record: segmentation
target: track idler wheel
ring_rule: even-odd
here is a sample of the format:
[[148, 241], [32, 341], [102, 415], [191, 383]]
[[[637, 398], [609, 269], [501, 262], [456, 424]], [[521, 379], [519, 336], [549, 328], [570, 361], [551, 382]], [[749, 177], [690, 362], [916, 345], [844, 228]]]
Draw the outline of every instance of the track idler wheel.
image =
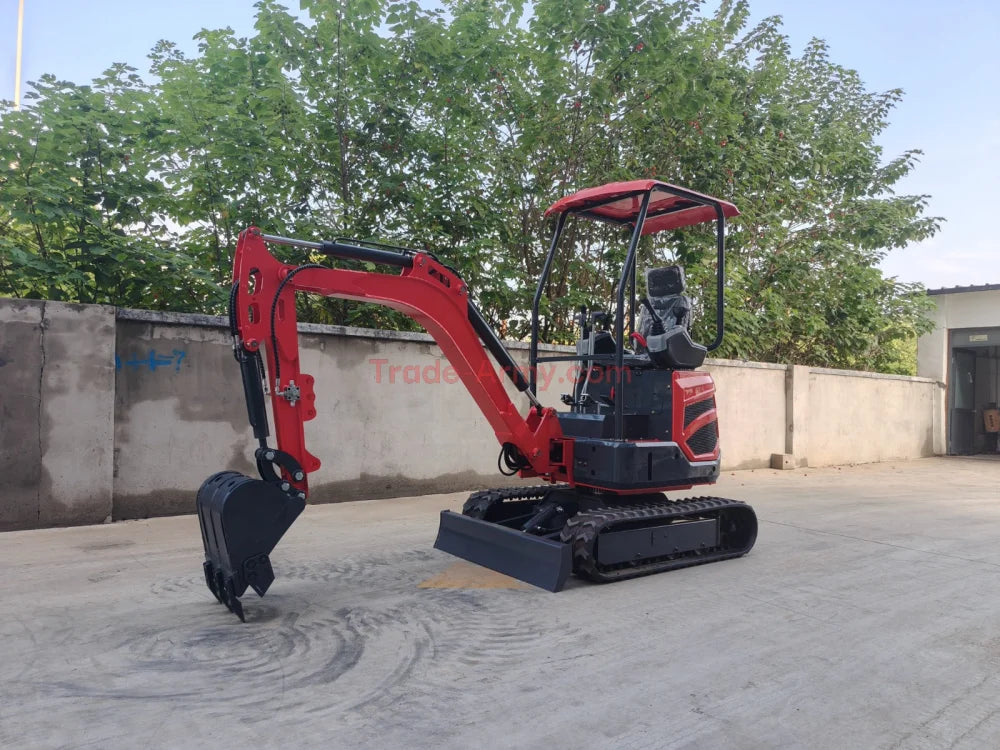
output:
[[208, 478], [198, 491], [196, 503], [205, 551], [204, 571], [207, 585], [217, 599], [245, 621], [241, 598], [249, 586], [262, 597], [275, 579], [269, 556], [274, 547], [304, 508], [306, 500], [295, 490], [286, 493], [277, 485], [231, 471], [223, 471]]

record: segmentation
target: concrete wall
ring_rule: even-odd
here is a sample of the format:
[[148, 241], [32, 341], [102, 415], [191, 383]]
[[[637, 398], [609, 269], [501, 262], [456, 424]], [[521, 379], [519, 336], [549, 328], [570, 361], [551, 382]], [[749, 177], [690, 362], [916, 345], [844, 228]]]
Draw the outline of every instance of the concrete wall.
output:
[[786, 437], [786, 366], [782, 365], [724, 360], [710, 360], [707, 369], [716, 381], [723, 465], [727, 469], [749, 469], [769, 466], [772, 454], [785, 453]]
[[935, 428], [933, 419], [943, 391], [935, 381], [897, 376], [876, 376], [815, 368], [809, 369], [806, 390], [805, 444], [801, 449], [809, 464], [816, 466], [872, 462], [935, 455]]
[[[195, 489], [210, 473], [227, 468], [252, 473], [253, 442], [228, 334], [222, 318], [0, 299], [0, 528], [30, 527], [192, 512]], [[319, 418], [306, 423], [307, 443], [324, 464], [310, 479], [312, 501], [321, 502], [469, 489], [502, 484], [496, 469], [497, 446], [492, 431], [461, 384], [449, 381], [448, 363], [427, 335], [302, 325], [303, 370], [315, 376]], [[818, 465], [916, 457], [936, 453], [934, 407], [940, 388], [935, 381], [714, 359], [706, 367], [717, 381], [724, 469], [768, 467], [774, 455], [785, 456], [785, 465]], [[572, 363], [550, 363], [539, 370], [540, 398], [545, 405], [559, 406], [559, 396], [570, 389]], [[514, 359], [527, 363], [525, 344], [511, 343]], [[516, 404], [526, 410], [527, 399], [511, 390]]]
[[0, 299], [0, 530], [49, 525], [99, 523], [112, 516], [113, 427], [114, 413], [114, 347], [115, 311], [112, 307]]
[[[445, 382], [449, 364], [428, 335], [304, 325], [300, 340], [303, 371], [315, 376], [319, 418], [306, 423], [306, 443], [323, 464], [310, 478], [310, 498], [317, 502], [449, 491], [497, 483], [495, 435], [463, 385]], [[252, 459], [256, 445], [249, 430], [238, 369], [233, 359], [230, 336], [219, 319], [202, 316], [168, 316], [137, 311], [121, 311], [118, 322], [115, 427], [115, 518], [131, 518], [166, 512], [189, 512], [192, 493], [210, 472], [229, 468], [254, 474]], [[540, 394], [546, 406], [559, 403], [558, 376]], [[526, 365], [528, 355], [523, 345], [513, 350], [516, 358]], [[529, 402], [509, 387], [512, 397], [526, 412]]]

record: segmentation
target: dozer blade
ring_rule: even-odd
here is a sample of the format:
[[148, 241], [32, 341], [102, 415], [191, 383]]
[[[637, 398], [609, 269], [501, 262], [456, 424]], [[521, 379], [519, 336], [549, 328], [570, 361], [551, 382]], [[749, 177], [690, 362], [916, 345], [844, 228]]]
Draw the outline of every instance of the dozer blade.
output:
[[569, 545], [482, 520], [445, 510], [441, 512], [440, 523], [435, 548], [525, 582], [553, 592], [561, 591], [572, 570], [572, 557]]
[[205, 552], [204, 571], [207, 585], [217, 599], [245, 621], [241, 597], [250, 586], [259, 596], [263, 596], [273, 581], [274, 576], [269, 556], [274, 547], [304, 508], [305, 499], [284, 492], [273, 484], [232, 471], [216, 473], [205, 481], [198, 492], [196, 502]]

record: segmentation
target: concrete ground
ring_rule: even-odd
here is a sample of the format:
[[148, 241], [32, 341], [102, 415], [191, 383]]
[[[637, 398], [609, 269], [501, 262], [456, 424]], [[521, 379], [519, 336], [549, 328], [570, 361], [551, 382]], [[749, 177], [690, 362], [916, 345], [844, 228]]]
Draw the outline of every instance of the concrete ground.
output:
[[248, 623], [242, 624], [211, 597], [200, 576], [200, 535], [193, 516], [0, 535], [0, 747], [189, 747], [215, 741], [226, 746], [364, 748], [1000, 748], [1000, 462], [930, 459], [848, 468], [726, 474], [716, 494], [752, 501], [762, 522], [757, 547], [745, 558], [604, 586], [573, 582], [560, 595], [522, 586], [432, 550], [438, 509], [459, 507], [462, 495], [445, 495], [309, 507], [274, 553], [277, 582], [264, 600], [247, 595]]

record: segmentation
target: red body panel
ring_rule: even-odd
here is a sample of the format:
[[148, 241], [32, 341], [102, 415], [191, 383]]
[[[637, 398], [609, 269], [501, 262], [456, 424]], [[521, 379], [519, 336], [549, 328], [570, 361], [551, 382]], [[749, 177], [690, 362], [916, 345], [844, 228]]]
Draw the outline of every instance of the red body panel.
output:
[[[721, 454], [717, 438], [713, 451], [709, 453], [694, 454], [687, 441], [700, 429], [706, 425], [717, 420], [717, 409], [714, 402], [715, 388], [713, 379], [707, 372], [691, 371], [674, 371], [673, 378], [672, 430], [673, 438], [690, 461], [704, 461], [717, 460]], [[712, 398], [712, 407], [700, 414], [685, 426], [685, 410], [689, 405]]]

